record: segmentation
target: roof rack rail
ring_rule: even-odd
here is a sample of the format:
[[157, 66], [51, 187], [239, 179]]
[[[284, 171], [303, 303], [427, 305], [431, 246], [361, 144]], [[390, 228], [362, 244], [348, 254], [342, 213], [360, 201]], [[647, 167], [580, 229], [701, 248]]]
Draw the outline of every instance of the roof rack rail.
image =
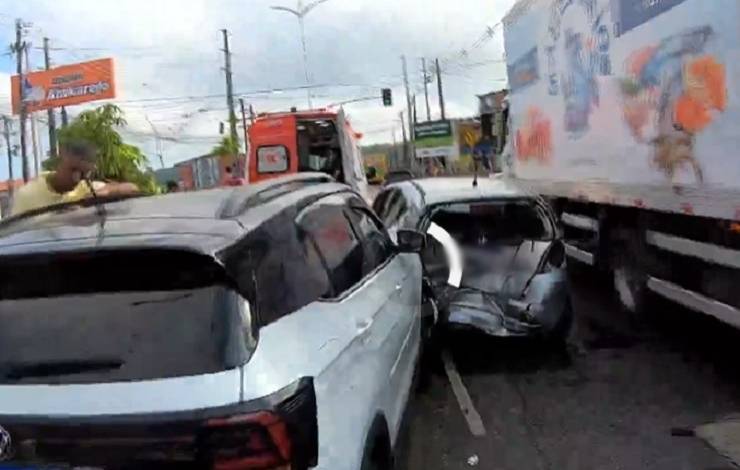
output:
[[412, 180], [416, 178], [414, 174], [409, 170], [402, 169], [400, 170], [395, 170], [388, 172], [385, 178], [385, 185], [396, 183], [404, 181]]
[[336, 180], [328, 174], [311, 172], [312, 173], [303, 173], [266, 181], [260, 184], [261, 188], [255, 192], [253, 191], [244, 192], [237, 189], [219, 211], [217, 217], [223, 219], [236, 217], [241, 214], [246, 210], [271, 201], [279, 197], [307, 186], [319, 184], [336, 182]]

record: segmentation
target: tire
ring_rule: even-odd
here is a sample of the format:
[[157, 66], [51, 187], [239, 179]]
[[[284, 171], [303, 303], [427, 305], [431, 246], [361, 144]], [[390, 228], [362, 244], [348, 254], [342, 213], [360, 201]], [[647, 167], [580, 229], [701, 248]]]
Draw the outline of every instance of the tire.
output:
[[618, 303], [621, 309], [626, 312], [633, 315], [640, 316], [646, 312], [647, 296], [647, 276], [642, 273], [633, 267], [626, 264], [615, 265], [612, 274], [614, 292]]
[[643, 245], [632, 235], [625, 241], [619, 255], [612, 260], [612, 283], [615, 297], [622, 311], [628, 314], [637, 320], [642, 319], [655, 307], [655, 297], [647, 286], [648, 274], [645, 267], [648, 263], [654, 266], [658, 264]]
[[395, 466], [395, 460], [385, 419], [380, 416], [377, 416], [366, 439], [365, 449], [361, 466], [361, 470], [394, 470]]
[[568, 298], [563, 309], [563, 313], [553, 328], [549, 331], [547, 333], [545, 337], [546, 341], [554, 345], [561, 345], [566, 343], [570, 336], [573, 327], [574, 319], [574, 313], [571, 299]]

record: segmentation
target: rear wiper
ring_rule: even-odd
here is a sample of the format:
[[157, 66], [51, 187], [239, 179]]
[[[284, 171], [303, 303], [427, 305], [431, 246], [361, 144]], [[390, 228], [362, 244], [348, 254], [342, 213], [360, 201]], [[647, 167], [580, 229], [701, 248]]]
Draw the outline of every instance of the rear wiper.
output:
[[124, 362], [116, 359], [101, 359], [97, 360], [72, 360], [54, 361], [26, 364], [17, 363], [4, 365], [0, 366], [0, 376], [12, 380], [19, 380], [25, 378], [32, 378], [58, 376], [79, 374], [119, 369], [123, 366]]

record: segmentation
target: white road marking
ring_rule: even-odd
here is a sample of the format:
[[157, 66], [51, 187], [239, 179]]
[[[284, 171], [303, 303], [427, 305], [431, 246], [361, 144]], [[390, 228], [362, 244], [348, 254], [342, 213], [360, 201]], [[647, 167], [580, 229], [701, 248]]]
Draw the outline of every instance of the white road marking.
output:
[[441, 354], [445, 370], [462, 413], [465, 418], [472, 435], [476, 437], [482, 437], [486, 435], [486, 431], [482, 419], [474, 406], [466, 388], [457, 370], [454, 362], [449, 352], [445, 349]]
[[459, 247], [456, 242], [452, 237], [445, 229], [433, 222], [432, 221], [427, 233], [442, 244], [445, 252], [449, 267], [449, 273], [448, 284], [454, 287], [460, 287], [462, 276], [462, 255]]

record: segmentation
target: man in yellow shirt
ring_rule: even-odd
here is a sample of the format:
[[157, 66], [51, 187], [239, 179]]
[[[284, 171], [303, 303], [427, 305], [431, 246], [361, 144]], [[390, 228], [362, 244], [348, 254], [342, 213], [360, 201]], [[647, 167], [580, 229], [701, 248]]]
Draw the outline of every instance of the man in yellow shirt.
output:
[[88, 178], [95, 168], [97, 150], [91, 145], [84, 142], [74, 142], [61, 145], [60, 150], [60, 162], [56, 171], [43, 173], [35, 179], [17, 190], [14, 198], [11, 214], [14, 215], [52, 205], [77, 201], [92, 196], [92, 189], [99, 197], [134, 194], [138, 192], [138, 188], [133, 183], [116, 183], [88, 182]]

